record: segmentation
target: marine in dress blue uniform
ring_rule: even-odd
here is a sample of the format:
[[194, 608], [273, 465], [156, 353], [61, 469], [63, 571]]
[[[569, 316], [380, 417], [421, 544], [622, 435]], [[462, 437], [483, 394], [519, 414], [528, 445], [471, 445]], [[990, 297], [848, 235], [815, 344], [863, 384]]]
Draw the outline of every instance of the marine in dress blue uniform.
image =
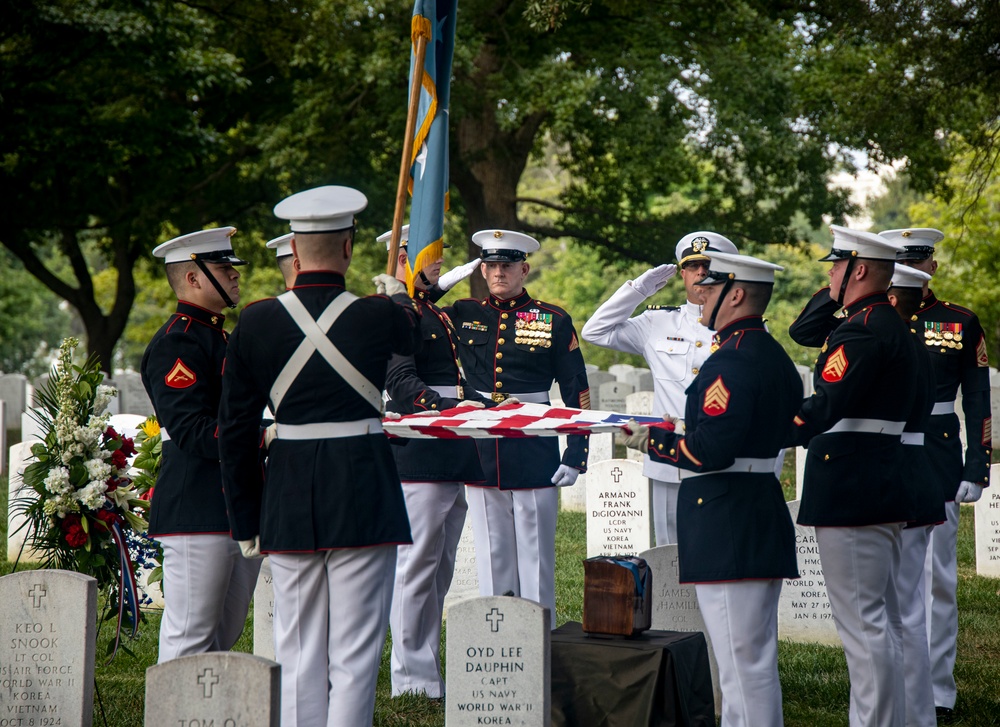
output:
[[899, 567], [902, 526], [915, 517], [914, 503], [904, 477], [904, 446], [900, 439], [912, 410], [916, 387], [916, 362], [909, 329], [890, 305], [885, 293], [891, 278], [897, 246], [875, 235], [832, 225], [833, 248], [824, 260], [832, 262], [830, 296], [845, 308], [845, 320], [836, 327], [819, 354], [814, 375], [815, 393], [804, 401], [795, 422], [791, 443], [809, 446], [798, 523], [814, 526], [835, 622], [845, 648], [851, 683], [850, 720], [852, 725], [899, 725], [904, 717], [901, 630], [895, 583]]
[[[667, 264], [648, 270], [633, 281], [627, 281], [610, 298], [597, 309], [581, 330], [584, 340], [609, 349], [643, 355], [654, 377], [653, 411], [676, 417], [683, 417], [687, 390], [710, 354], [713, 333], [702, 321], [702, 293], [696, 284], [705, 277], [709, 264], [708, 251], [738, 253], [736, 246], [724, 236], [708, 231], [699, 231], [683, 236], [675, 247], [675, 254], [688, 299], [683, 306], [650, 306], [638, 316], [629, 318], [641, 302], [664, 287], [677, 270], [677, 265]], [[642, 473], [651, 480], [656, 544], [663, 545], [677, 542], [677, 498], [681, 478], [677, 467], [646, 454]]]
[[[452, 581], [458, 545], [468, 509], [464, 483], [483, 484], [484, 478], [475, 441], [470, 439], [448, 440], [406, 440], [405, 445], [392, 448], [402, 484], [414, 544], [398, 546], [390, 623], [392, 637], [391, 686], [393, 697], [407, 692], [422, 693], [431, 698], [442, 698], [444, 691], [439, 651], [444, 600]], [[416, 272], [414, 299], [421, 313], [420, 326], [422, 345], [418, 354], [392, 356], [386, 376], [386, 411], [403, 415], [439, 411], [461, 405], [482, 407], [495, 405], [470, 388], [461, 373], [457, 359], [454, 327], [449, 317], [432, 302], [429, 290], [440, 279], [441, 259]], [[405, 280], [408, 226], [404, 224], [396, 277]], [[377, 239], [389, 246], [391, 230]]]
[[[481, 269], [491, 293], [485, 300], [463, 299], [443, 309], [456, 325], [459, 357], [469, 383], [482, 394], [498, 402], [512, 396], [523, 402], [546, 403], [553, 380], [557, 381], [566, 407], [590, 409], [590, 397], [583, 357], [570, 315], [560, 307], [533, 298], [522, 286], [528, 272], [527, 253], [539, 249], [538, 241], [521, 233], [502, 230], [486, 230], [475, 233], [472, 241], [483, 248]], [[486, 481], [467, 490], [475, 544], [481, 595], [501, 595], [508, 593], [535, 601], [550, 609], [553, 628], [555, 624], [554, 570], [555, 566], [555, 530], [559, 498], [554, 486], [570, 486], [587, 467], [588, 437], [570, 436], [561, 458], [555, 438], [476, 440]]]
[[704, 280], [706, 324], [717, 329], [717, 348], [688, 390], [685, 414], [686, 432], [676, 432], [673, 423], [652, 426], [635, 439], [647, 447], [650, 456], [678, 467], [683, 471], [678, 504], [678, 542], [680, 581], [694, 585], [719, 667], [722, 696], [722, 726], [782, 725], [782, 700], [777, 664], [777, 614], [782, 578], [798, 578], [794, 528], [775, 471], [776, 460], [803, 398], [801, 380], [788, 356], [767, 331], [762, 318], [772, 291], [775, 271], [783, 268], [756, 258], [710, 251], [711, 269]]
[[[957, 694], [954, 676], [958, 627], [957, 600], [957, 537], [960, 503], [977, 501], [989, 482], [992, 433], [988, 353], [984, 331], [976, 314], [967, 308], [937, 299], [926, 282], [923, 299], [912, 323], [931, 358], [936, 388], [935, 402], [925, 442], [932, 474], [944, 490], [946, 519], [931, 533], [927, 564], [929, 643], [935, 704], [941, 717], [952, 716]], [[945, 235], [934, 228], [911, 228], [885, 231], [880, 235], [903, 246], [898, 261], [932, 275], [937, 271], [937, 261], [933, 257], [934, 247]], [[967, 443], [963, 454], [960, 437], [961, 423], [955, 409], [955, 399], [961, 386]]]
[[239, 300], [238, 273], [234, 267], [245, 263], [234, 255], [230, 238], [236, 228], [225, 227], [182, 235], [158, 246], [153, 254], [166, 260], [168, 279], [178, 297], [177, 310], [150, 340], [141, 363], [141, 378], [161, 426], [162, 462], [151, 504], [149, 534], [162, 544], [165, 606], [160, 631], [158, 662], [196, 653], [229, 650], [242, 632], [260, 564], [243, 560], [230, 534], [223, 493], [216, 432], [222, 373], [227, 343], [222, 310]]
[[[224, 374], [219, 436], [225, 491], [233, 535], [247, 554], [269, 553], [275, 594], [275, 654], [282, 667], [282, 723], [284, 727], [356, 726], [372, 724], [376, 679], [388, 620], [397, 545], [411, 541], [399, 476], [379, 417], [387, 364], [394, 353], [411, 354], [420, 349], [419, 315], [406, 293], [358, 298], [345, 291], [344, 273], [350, 264], [354, 239], [354, 215], [368, 202], [361, 193], [346, 187], [322, 187], [293, 195], [276, 206], [275, 216], [291, 220], [294, 253], [301, 266], [293, 289], [282, 296], [248, 305], [231, 337]], [[258, 420], [265, 403], [270, 403], [277, 424], [269, 449], [266, 481], [258, 462]], [[390, 276], [379, 276], [383, 284], [397, 283]]]
[[286, 233], [267, 242], [265, 247], [275, 251], [275, 256], [276, 262], [284, 280], [286, 289], [292, 289], [297, 272], [297, 265], [290, 245], [295, 233]]

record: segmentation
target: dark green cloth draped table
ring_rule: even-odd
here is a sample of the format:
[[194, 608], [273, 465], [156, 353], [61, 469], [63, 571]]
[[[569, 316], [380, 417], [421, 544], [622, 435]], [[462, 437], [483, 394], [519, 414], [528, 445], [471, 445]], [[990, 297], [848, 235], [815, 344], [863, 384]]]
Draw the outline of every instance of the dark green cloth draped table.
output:
[[551, 634], [552, 727], [715, 727], [713, 690], [705, 638], [702, 633], [649, 630], [634, 638], [602, 637], [586, 636], [579, 622], [568, 622]]

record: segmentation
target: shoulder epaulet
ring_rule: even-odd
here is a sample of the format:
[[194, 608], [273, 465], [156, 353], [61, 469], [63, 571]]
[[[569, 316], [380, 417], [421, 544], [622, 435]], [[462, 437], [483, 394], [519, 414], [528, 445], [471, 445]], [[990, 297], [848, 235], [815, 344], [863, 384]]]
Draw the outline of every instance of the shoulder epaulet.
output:
[[655, 310], [672, 311], [676, 311], [680, 310], [680, 306], [674, 306], [654, 304], [650, 304], [646, 306], [646, 310]]
[[976, 315], [973, 311], [963, 306], [956, 304], [948, 302], [942, 302], [942, 304], [949, 309], [966, 315], [970, 317]]

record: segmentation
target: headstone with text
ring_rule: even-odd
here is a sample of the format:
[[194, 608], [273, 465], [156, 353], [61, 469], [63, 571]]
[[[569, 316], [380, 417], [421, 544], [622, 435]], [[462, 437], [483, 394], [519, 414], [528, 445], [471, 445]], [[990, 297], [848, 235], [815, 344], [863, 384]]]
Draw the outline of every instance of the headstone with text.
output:
[[446, 657], [446, 727], [459, 727], [488, 724], [519, 725], [525, 727], [549, 727], [551, 711], [550, 636], [552, 626], [548, 609], [532, 601], [513, 597], [494, 596], [463, 601], [451, 607], [448, 620]]
[[717, 662], [697, 599], [694, 585], [679, 583], [679, 568], [678, 545], [672, 544], [650, 549], [639, 554], [647, 563], [652, 572], [652, 629], [687, 632], [702, 632], [706, 640], [712, 676], [716, 713], [721, 714], [722, 694], [719, 679]]
[[[996, 578], [1000, 578], [1000, 489], [995, 486], [984, 489], [982, 496], [974, 505], [975, 511], [975, 537], [976, 571], [978, 575]], [[1000, 482], [1000, 464], [991, 465], [990, 479], [993, 484]]]
[[[456, 551], [455, 566], [451, 584], [444, 601], [444, 610], [446, 615], [451, 606], [462, 601], [479, 597], [479, 586], [474, 538], [471, 520], [467, 515]], [[564, 490], [573, 488], [561, 488]]]
[[33, 491], [24, 489], [23, 480], [24, 469], [32, 462], [31, 448], [33, 441], [27, 441], [13, 445], [9, 451], [8, 509], [7, 518], [8, 527], [7, 534], [7, 556], [9, 561], [33, 562], [40, 560], [39, 556], [25, 544], [29, 541], [29, 528], [27, 520], [18, 501], [27, 496], [36, 495]]
[[96, 638], [97, 580], [79, 573], [49, 569], [16, 572], [0, 578], [0, 642], [3, 646], [3, 656], [0, 662], [0, 725], [15, 727], [88, 727], [92, 724]]
[[262, 561], [253, 596], [253, 655], [273, 660], [275, 656], [273, 625], [274, 615], [274, 594], [271, 568], [269, 558], [265, 557]]
[[786, 579], [783, 584], [779, 602], [778, 623], [779, 639], [796, 642], [840, 646], [842, 642], [837, 632], [827, 592], [814, 528], [796, 524], [800, 502], [796, 500], [787, 504], [795, 529], [796, 549], [800, 579]]
[[651, 496], [648, 479], [642, 475], [642, 464], [626, 460], [604, 460], [594, 463], [589, 469], [587, 483], [587, 557], [606, 555], [634, 555], [651, 547], [652, 537]]
[[634, 387], [630, 384], [619, 381], [601, 383], [599, 388], [600, 408], [604, 411], [620, 413], [625, 413], [626, 397], [634, 391]]
[[586, 483], [589, 476], [589, 467], [599, 461], [613, 458], [613, 434], [609, 433], [590, 434], [588, 448], [588, 473], [581, 473], [574, 486], [559, 488], [560, 500], [560, 506], [562, 510], [577, 512], [586, 512]]
[[654, 381], [651, 371], [647, 368], [638, 368], [626, 373], [624, 378], [625, 382], [633, 384], [635, 391], [653, 391]]
[[18, 429], [21, 424], [21, 415], [28, 406], [28, 378], [21, 374], [1, 374], [0, 379], [0, 400], [6, 401], [6, 416], [5, 425], [7, 429]]
[[146, 671], [145, 714], [144, 727], [280, 727], [280, 666], [275, 662], [256, 656], [234, 652], [211, 652], [181, 657], [148, 667]]

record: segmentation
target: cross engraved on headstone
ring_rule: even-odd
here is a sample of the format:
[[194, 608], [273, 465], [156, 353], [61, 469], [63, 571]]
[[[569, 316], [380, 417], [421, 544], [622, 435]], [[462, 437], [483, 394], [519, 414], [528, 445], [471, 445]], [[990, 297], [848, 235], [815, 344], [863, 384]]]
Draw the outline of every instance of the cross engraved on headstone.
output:
[[622, 472], [620, 468], [616, 466], [611, 473], [613, 477], [615, 483], [618, 484], [620, 479], [622, 475]]
[[673, 567], [675, 576], [679, 579], [679, 557], [674, 557], [671, 562], [671, 566]]
[[47, 593], [46, 590], [42, 584], [35, 584], [32, 589], [28, 594], [33, 600], [33, 608], [40, 608], [41, 604], [41, 599], [45, 597]]
[[498, 632], [499, 630], [500, 624], [504, 619], [503, 613], [498, 610], [495, 606], [488, 615], [487, 613], [486, 619], [490, 622], [492, 632]]
[[213, 686], [220, 682], [220, 677], [214, 674], [214, 671], [210, 668], [205, 668], [197, 679], [198, 684], [203, 687], [205, 698], [212, 698]]

